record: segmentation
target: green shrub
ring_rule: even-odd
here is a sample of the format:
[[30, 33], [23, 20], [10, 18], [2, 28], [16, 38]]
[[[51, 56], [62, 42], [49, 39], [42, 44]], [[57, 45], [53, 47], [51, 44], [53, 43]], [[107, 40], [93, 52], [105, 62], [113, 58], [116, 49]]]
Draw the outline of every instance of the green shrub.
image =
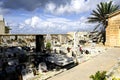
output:
[[50, 49], [51, 48], [51, 44], [52, 43], [48, 42], [46, 44], [46, 49]]
[[98, 71], [94, 74], [96, 75], [92, 75], [89, 77], [93, 79], [91, 80], [107, 80], [106, 77], [106, 71], [101, 72], [99, 71]]

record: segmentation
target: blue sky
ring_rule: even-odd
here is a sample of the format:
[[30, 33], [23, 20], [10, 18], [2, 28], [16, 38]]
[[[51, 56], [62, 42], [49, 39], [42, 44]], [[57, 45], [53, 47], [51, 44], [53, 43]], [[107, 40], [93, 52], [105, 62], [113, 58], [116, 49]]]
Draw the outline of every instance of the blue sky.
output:
[[[11, 30], [11, 33], [20, 33], [39, 34], [37, 33], [41, 34], [54, 33], [54, 34], [65, 33], [72, 31], [91, 31], [94, 27], [97, 24], [94, 24], [86, 23], [87, 19], [90, 15], [92, 10], [96, 8], [96, 5], [100, 3], [101, 2], [107, 2], [111, 0], [0, 0], [0, 14], [3, 15], [6, 23], [6, 25], [10, 26]], [[120, 5], [120, 0], [113, 0], [113, 4], [115, 4]]]

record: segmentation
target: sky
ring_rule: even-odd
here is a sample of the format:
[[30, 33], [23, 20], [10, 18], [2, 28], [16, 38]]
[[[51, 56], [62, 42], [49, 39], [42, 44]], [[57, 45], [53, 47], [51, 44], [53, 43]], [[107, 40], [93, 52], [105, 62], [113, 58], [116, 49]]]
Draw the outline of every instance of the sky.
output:
[[[0, 0], [0, 15], [3, 15], [5, 22], [5, 24], [11, 28], [11, 33], [16, 34], [64, 34], [68, 32], [79, 31], [92, 31], [97, 24], [95, 24], [87, 23], [87, 18], [91, 16], [91, 14], [92, 10], [96, 9], [96, 5], [100, 3], [101, 2], [108, 2], [111, 0]], [[115, 4], [120, 5], [120, 0], [112, 0], [114, 5]]]

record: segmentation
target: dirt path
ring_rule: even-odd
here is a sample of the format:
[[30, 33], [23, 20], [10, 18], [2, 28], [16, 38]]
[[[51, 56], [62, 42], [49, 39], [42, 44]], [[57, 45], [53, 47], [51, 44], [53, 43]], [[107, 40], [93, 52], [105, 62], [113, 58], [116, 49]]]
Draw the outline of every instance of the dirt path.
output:
[[120, 48], [112, 48], [108, 49], [106, 53], [101, 54], [98, 56], [92, 59], [77, 66], [69, 70], [64, 72], [49, 79], [50, 80], [90, 80], [89, 76], [92, 74], [93, 74], [99, 70], [102, 71], [100, 70], [104, 71], [103, 70], [107, 71], [111, 69], [117, 62], [117, 60], [120, 56]]

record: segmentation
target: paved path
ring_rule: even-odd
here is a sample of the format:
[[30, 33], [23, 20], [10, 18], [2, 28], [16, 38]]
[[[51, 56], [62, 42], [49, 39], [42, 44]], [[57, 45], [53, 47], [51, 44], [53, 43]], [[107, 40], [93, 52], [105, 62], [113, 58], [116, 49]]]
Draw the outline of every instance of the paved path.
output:
[[120, 56], [120, 48], [112, 48], [114, 49], [110, 48], [112, 49], [108, 49], [106, 53], [101, 54], [98, 56], [88, 61], [78, 65], [78, 66], [75, 67], [69, 70], [64, 72], [49, 79], [50, 80], [92, 80], [88, 77], [92, 74], [96, 74], [94, 73], [98, 71], [98, 70], [103, 71], [103, 70], [107, 71], [111, 69], [117, 62], [117, 60]]

